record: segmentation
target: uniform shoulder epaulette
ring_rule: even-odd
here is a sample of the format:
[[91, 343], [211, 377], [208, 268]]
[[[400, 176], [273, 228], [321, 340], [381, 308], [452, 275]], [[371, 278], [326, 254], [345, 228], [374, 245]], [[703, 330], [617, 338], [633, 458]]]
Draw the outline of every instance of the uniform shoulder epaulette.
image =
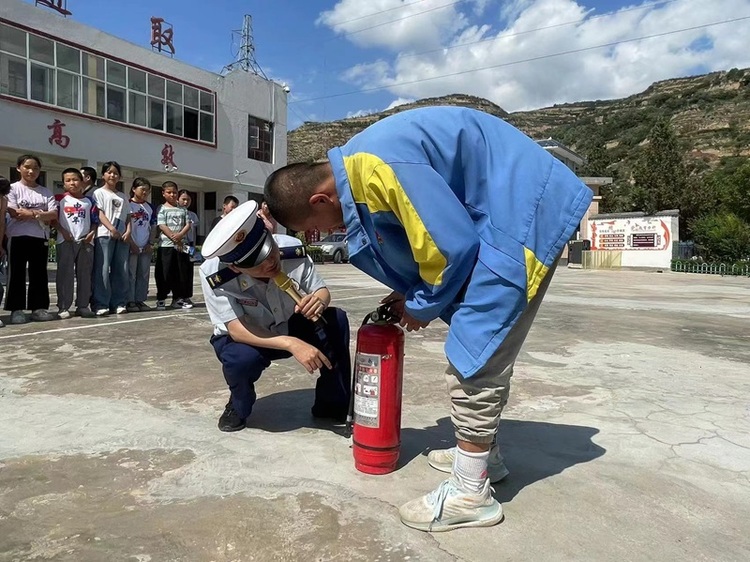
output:
[[232, 280], [238, 277], [241, 274], [227, 267], [225, 267], [210, 275], [206, 277], [207, 281], [212, 288], [215, 289]]
[[280, 248], [280, 260], [294, 259], [298, 259], [305, 258], [307, 255], [306, 248], [303, 245]]

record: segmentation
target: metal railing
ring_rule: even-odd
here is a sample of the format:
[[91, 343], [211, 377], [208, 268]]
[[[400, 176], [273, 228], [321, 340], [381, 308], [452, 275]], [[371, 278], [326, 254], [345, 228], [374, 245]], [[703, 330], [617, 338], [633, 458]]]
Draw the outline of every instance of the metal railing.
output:
[[677, 272], [709, 274], [732, 276], [750, 276], [750, 263], [742, 265], [719, 263], [692, 262], [680, 261], [673, 261], [671, 264], [671, 270]]

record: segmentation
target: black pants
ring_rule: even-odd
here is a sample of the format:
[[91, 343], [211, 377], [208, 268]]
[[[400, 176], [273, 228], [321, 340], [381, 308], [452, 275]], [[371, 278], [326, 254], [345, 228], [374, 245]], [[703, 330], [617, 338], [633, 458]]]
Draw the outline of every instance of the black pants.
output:
[[[30, 310], [49, 309], [50, 301], [48, 285], [47, 265], [48, 261], [48, 243], [46, 239], [28, 236], [17, 236], [9, 239], [8, 250], [9, 275], [5, 310], [13, 311], [26, 309]], [[28, 301], [26, 289], [26, 275], [27, 267], [29, 276], [28, 291]]]
[[185, 280], [188, 274], [188, 268], [192, 274], [191, 264], [188, 255], [172, 247], [160, 247], [157, 251], [157, 255], [155, 269], [155, 278], [157, 289], [157, 300], [165, 300], [171, 291], [174, 300], [188, 298], [185, 288]]
[[[248, 418], [256, 399], [254, 384], [273, 360], [291, 357], [290, 353], [280, 350], [257, 347], [235, 341], [227, 335], [213, 336], [210, 340], [217, 356], [222, 364], [224, 377], [230, 389], [232, 405], [241, 418]], [[316, 385], [314, 406], [326, 410], [335, 409], [345, 412], [349, 405], [351, 366], [349, 347], [350, 335], [348, 318], [343, 310], [331, 307], [325, 310], [323, 315], [326, 321], [325, 333], [333, 369], [322, 367]], [[322, 343], [313, 323], [299, 314], [294, 314], [289, 321], [289, 335], [296, 337], [324, 351]]]

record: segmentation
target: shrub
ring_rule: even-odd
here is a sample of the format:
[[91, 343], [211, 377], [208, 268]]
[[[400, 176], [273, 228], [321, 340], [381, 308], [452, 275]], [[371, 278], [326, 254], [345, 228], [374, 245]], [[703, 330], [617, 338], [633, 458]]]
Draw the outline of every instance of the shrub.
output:
[[692, 231], [695, 242], [699, 245], [703, 257], [708, 260], [731, 262], [750, 259], [750, 224], [743, 221], [736, 215], [731, 213], [715, 214], [698, 219], [692, 223]]

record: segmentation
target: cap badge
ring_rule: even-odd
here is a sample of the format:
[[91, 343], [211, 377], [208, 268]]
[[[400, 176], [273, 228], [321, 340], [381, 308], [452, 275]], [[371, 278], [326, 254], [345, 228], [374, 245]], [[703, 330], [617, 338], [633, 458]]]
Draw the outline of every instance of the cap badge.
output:
[[234, 242], [238, 244], [242, 243], [245, 240], [247, 233], [245, 230], [240, 230], [234, 237]]

